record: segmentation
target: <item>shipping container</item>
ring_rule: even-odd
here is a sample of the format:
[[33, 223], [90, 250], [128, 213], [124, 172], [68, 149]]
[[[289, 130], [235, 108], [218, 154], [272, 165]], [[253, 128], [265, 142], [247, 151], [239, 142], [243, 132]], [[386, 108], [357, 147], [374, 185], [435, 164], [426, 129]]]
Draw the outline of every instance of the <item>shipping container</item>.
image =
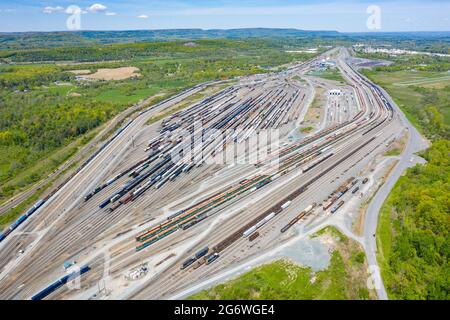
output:
[[334, 207], [331, 211], [331, 213], [335, 213], [344, 203], [344, 201], [340, 201], [342, 202], [338, 202], [340, 203]]
[[99, 208], [103, 209], [104, 208], [110, 203], [110, 198], [107, 199], [99, 205]]

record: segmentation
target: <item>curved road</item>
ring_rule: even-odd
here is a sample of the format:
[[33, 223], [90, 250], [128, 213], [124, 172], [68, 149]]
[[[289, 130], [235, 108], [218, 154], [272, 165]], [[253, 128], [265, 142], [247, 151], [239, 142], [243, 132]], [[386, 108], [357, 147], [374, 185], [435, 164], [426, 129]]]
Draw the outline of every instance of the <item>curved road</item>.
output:
[[385, 90], [379, 87], [385, 96], [396, 110], [396, 113], [402, 122], [408, 129], [408, 141], [399, 161], [385, 182], [375, 195], [367, 208], [364, 225], [364, 246], [369, 266], [371, 266], [372, 277], [377, 285], [375, 287], [380, 300], [387, 300], [388, 298], [381, 276], [376, 256], [377, 250], [376, 237], [375, 237], [380, 209], [397, 181], [404, 171], [409, 167], [411, 167], [418, 163], [424, 163], [423, 159], [414, 154], [427, 148], [429, 144], [420, 134], [416, 128], [409, 122], [404, 114]]

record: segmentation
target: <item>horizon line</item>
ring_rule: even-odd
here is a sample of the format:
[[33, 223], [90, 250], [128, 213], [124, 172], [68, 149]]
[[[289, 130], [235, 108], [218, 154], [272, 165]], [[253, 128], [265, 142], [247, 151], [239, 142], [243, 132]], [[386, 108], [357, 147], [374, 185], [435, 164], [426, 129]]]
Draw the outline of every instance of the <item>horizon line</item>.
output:
[[274, 28], [270, 27], [248, 27], [244, 28], [173, 28], [151, 29], [94, 29], [72, 30], [50, 30], [46, 31], [40, 30], [16, 31], [0, 31], [0, 34], [28, 33], [67, 33], [90, 32], [116, 32], [139, 31], [171, 31], [175, 30], [186, 31], [190, 30], [209, 31], [221, 31], [244, 30], [288, 30], [310, 32], [331, 32], [343, 34], [359, 33], [360, 34], [371, 34], [394, 33], [450, 33], [450, 30], [437, 30], [427, 31], [423, 30], [405, 31], [346, 31], [311, 29], [302, 29], [286, 27], [278, 27]]

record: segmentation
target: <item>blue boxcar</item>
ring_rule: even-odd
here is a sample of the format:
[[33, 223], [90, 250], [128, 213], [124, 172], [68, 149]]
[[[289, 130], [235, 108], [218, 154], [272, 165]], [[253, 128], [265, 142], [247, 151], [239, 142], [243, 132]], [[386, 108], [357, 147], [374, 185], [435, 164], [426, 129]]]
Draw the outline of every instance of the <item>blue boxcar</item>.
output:
[[17, 220], [16, 222], [12, 223], [14, 224], [11, 224], [9, 228], [11, 231], [17, 228], [18, 224]]
[[27, 210], [25, 214], [26, 216], [30, 216], [36, 209], [34, 206], [32, 207], [28, 210]]
[[[57, 289], [65, 284], [70, 280], [77, 276], [78, 276], [78, 272], [73, 272], [59, 279], [38, 293], [33, 296], [32, 296], [31, 300], [41, 300], [50, 294]], [[90, 268], [87, 264], [80, 269], [79, 276], [80, 276], [89, 271], [91, 269]]]
[[6, 238], [3, 233], [0, 233], [0, 242], [4, 240]]
[[109, 204], [111, 199], [109, 197], [108, 199], [104, 201], [104, 202], [99, 205], [99, 208], [103, 209], [104, 208]]
[[24, 222], [27, 218], [27, 215], [25, 214], [21, 216], [17, 221], [17, 225], [19, 225]]

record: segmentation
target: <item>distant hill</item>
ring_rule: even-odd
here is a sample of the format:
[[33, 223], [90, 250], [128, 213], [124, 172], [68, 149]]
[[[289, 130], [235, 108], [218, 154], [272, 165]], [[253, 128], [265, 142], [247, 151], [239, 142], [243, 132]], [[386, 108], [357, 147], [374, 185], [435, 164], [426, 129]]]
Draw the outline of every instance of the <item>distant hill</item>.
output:
[[288, 28], [243, 28], [241, 29], [172, 29], [150, 30], [100, 31], [82, 31], [48, 32], [0, 33], [0, 50], [40, 49], [44, 48], [90, 46], [102, 44], [122, 44], [148, 42], [159, 42], [179, 40], [224, 39], [306, 39], [323, 40], [318, 44], [323, 44], [328, 40], [340, 41], [340, 44], [361, 41], [377, 44], [388, 43], [410, 48], [420, 47], [425, 50], [429, 49], [421, 43], [430, 41], [447, 47], [450, 40], [450, 32], [379, 32], [357, 33], [341, 33], [336, 31], [324, 30], [313, 31]]
[[36, 32], [14, 33], [0, 33], [0, 49], [24, 49], [48, 47], [73, 46], [78, 46], [102, 44], [149, 42], [180, 40], [217, 39], [269, 38], [304, 37], [335, 37], [340, 35], [337, 31], [309, 31], [294, 29], [249, 28], [251, 29], [226, 29], [228, 30], [216, 29], [207, 30], [199, 29], [173, 29], [151, 30], [109, 31], [87, 31], [65, 32]]

